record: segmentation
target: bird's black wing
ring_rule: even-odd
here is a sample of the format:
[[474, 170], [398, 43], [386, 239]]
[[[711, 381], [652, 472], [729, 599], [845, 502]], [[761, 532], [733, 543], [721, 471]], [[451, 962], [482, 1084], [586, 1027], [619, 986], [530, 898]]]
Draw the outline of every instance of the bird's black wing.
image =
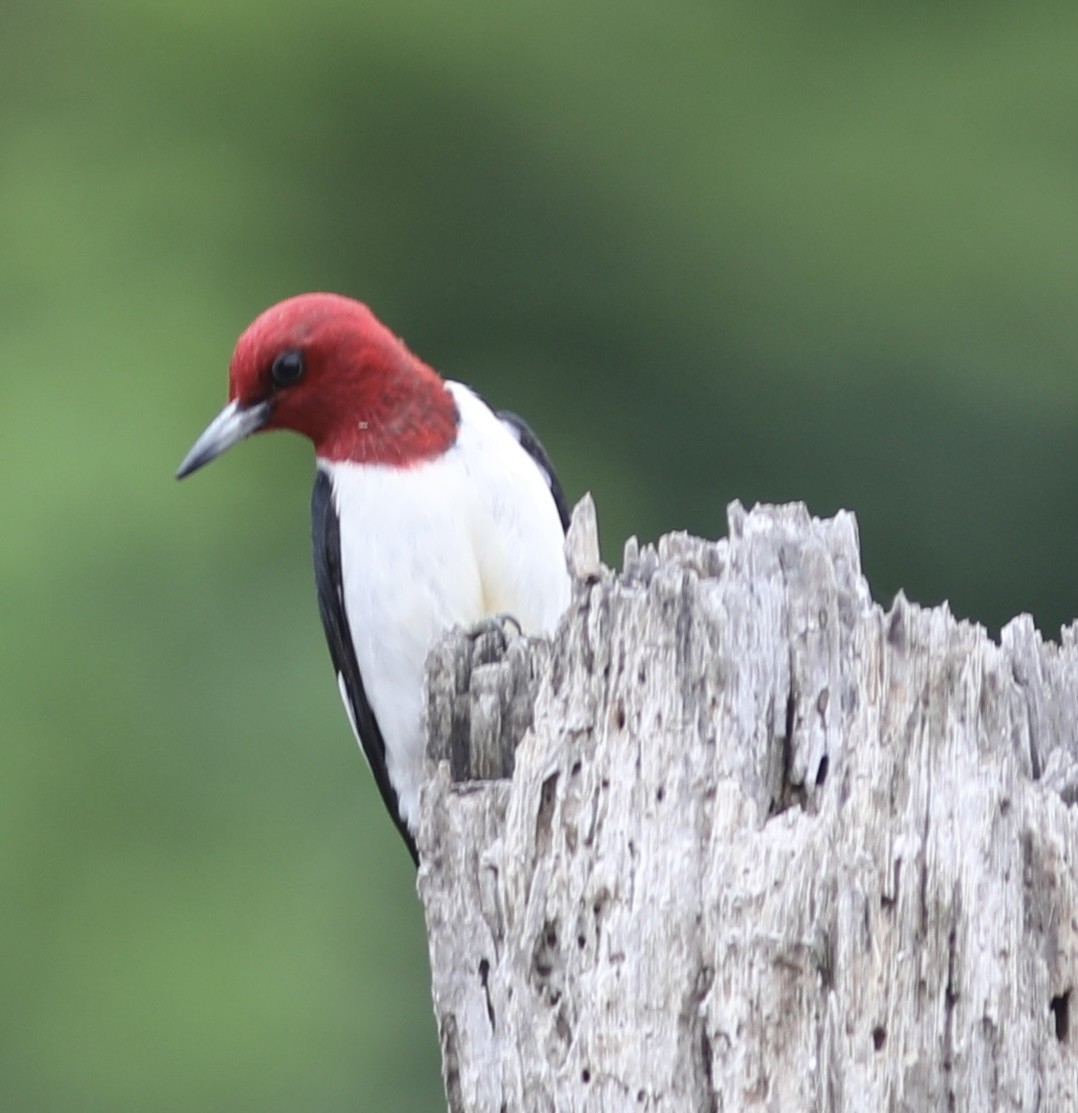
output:
[[536, 464], [549, 487], [564, 531], [568, 530], [570, 519], [569, 511], [564, 493], [549, 457], [536, 435], [524, 420], [515, 414], [505, 410], [496, 411], [496, 415]]
[[320, 614], [334, 667], [342, 683], [342, 691], [349, 704], [356, 730], [382, 798], [414, 861], [419, 864], [415, 842], [399, 812], [399, 801], [388, 777], [384, 739], [366, 694], [356, 657], [343, 597], [339, 519], [333, 500], [331, 479], [327, 473], [318, 469], [311, 500], [313, 557]]

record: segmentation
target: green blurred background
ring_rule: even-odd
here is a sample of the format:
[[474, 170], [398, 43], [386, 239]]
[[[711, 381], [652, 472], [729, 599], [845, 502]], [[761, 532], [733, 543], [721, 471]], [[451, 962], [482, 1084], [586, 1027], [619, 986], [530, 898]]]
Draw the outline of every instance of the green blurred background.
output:
[[428, 361], [528, 416], [549, 446], [571, 496], [595, 492], [609, 560], [630, 532], [649, 539], [672, 527], [721, 536], [728, 500], [805, 500], [817, 515], [855, 508], [874, 594], [951, 604], [992, 629], [1026, 609], [1050, 635], [1078, 612], [1078, 332], [1078, 8], [1072, 5], [695, 2], [362, 3], [321, 0], [289, 10], [247, 1], [4, 5], [0, 41], [0, 328], [3, 343], [0, 736], [0, 1109], [7, 1111], [411, 1111], [443, 1108], [422, 923], [408, 860], [383, 812], [341, 712], [315, 608], [308, 553], [309, 447], [293, 437], [258, 438], [181, 487], [171, 473], [222, 400], [233, 338], [269, 302], [309, 288], [361, 296]]

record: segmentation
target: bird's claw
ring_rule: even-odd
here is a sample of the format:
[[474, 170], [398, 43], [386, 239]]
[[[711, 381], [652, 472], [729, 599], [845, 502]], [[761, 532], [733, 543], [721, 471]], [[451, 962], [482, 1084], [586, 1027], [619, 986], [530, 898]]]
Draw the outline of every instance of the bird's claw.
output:
[[479, 649], [483, 659], [488, 662], [503, 657], [512, 639], [524, 635], [519, 619], [506, 611], [483, 618], [468, 629], [465, 634]]

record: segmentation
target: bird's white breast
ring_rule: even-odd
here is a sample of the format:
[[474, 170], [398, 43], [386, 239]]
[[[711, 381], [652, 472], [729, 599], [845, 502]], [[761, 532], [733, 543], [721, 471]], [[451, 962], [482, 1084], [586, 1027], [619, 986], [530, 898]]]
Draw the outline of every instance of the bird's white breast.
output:
[[418, 823], [418, 794], [423, 764], [422, 698], [425, 658], [436, 636], [454, 625], [467, 627], [492, 614], [510, 612], [528, 633], [551, 632], [569, 600], [570, 588], [564, 557], [562, 529], [551, 493], [539, 468], [490, 409], [466, 387], [449, 382], [461, 416], [457, 441], [443, 456], [407, 468], [319, 461], [331, 478], [340, 527], [344, 601], [364, 688], [385, 740], [387, 771], [399, 797], [401, 814], [413, 831]]

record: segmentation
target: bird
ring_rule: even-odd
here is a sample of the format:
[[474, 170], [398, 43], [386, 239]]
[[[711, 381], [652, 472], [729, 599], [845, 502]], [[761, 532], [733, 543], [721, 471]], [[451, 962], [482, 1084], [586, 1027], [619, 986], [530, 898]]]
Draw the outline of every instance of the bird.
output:
[[552, 634], [571, 597], [564, 544], [569, 517], [564, 493], [548, 456], [532, 429], [514, 413], [493, 410], [475, 391], [443, 377], [417, 357], [363, 302], [339, 294], [316, 292], [289, 297], [265, 310], [241, 333], [230, 360], [228, 402], [197, 439], [175, 473], [182, 480], [252, 434], [284, 428], [306, 436], [314, 445], [316, 469], [311, 501], [311, 529], [315, 582], [320, 615], [344, 709], [386, 806], [416, 865], [420, 791], [424, 764], [423, 687], [425, 658], [438, 637], [455, 626], [473, 630], [506, 615], [526, 634]]

